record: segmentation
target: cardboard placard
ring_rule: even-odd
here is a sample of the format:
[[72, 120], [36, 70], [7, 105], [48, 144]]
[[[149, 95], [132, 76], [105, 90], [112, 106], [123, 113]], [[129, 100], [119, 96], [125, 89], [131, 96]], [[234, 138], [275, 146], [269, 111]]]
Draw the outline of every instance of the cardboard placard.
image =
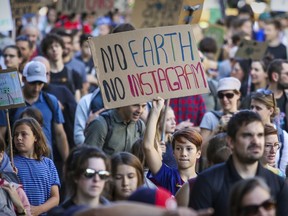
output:
[[6, 70], [0, 70], [0, 109], [6, 109], [18, 107], [25, 106], [25, 101], [23, 97], [21, 85], [17, 69], [10, 69]]
[[277, 11], [288, 12], [288, 0], [273, 0], [273, 1], [271, 0], [270, 4], [271, 11]]
[[80, 13], [85, 12], [89, 13], [90, 12], [95, 12], [98, 16], [106, 14], [106, 13], [114, 8], [114, 0], [58, 0], [57, 3], [57, 10], [67, 14], [69, 14], [73, 12]]
[[173, 26], [144, 29], [107, 35], [100, 37], [91, 38], [88, 40], [92, 53], [94, 63], [97, 68], [97, 74], [105, 108], [114, 108], [150, 101], [158, 95], [164, 99], [182, 97], [192, 95], [201, 94], [209, 92], [204, 69], [203, 68], [199, 56], [196, 42], [190, 25], [178, 25]]
[[203, 8], [203, 4], [204, 0], [183, 0], [182, 6], [182, 10], [180, 12], [180, 17], [179, 15], [178, 23], [179, 25], [184, 24], [195, 24], [199, 22]]
[[131, 17], [131, 21], [133, 25], [137, 28], [145, 28], [165, 26], [176, 25], [178, 22], [180, 12], [182, 8], [182, 0], [144, 0], [146, 1], [140, 0], [135, 0], [135, 2]]
[[0, 17], [0, 32], [3, 31], [9, 31], [13, 29], [13, 21], [11, 12], [10, 1], [8, 0], [1, 0]]
[[241, 58], [246, 59], [259, 60], [263, 58], [266, 52], [268, 45], [268, 43], [266, 42], [260, 42], [253, 40], [245, 40], [245, 39], [240, 42], [240, 43], [237, 51], [235, 55], [235, 58]]
[[41, 7], [44, 6], [48, 5], [51, 1], [52, 0], [30, 0], [26, 1], [22, 0], [11, 0], [12, 17], [14, 18], [21, 17], [25, 14], [36, 14]]

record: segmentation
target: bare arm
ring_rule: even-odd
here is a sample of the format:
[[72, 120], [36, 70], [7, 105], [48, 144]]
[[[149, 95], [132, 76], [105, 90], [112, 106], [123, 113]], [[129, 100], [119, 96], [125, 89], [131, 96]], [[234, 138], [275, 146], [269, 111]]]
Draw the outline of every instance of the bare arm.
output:
[[56, 138], [55, 136], [57, 147], [57, 148], [60, 154], [63, 161], [64, 162], [65, 162], [68, 156], [69, 152], [69, 146], [67, 140], [66, 134], [64, 130], [63, 124], [55, 123], [54, 121], [53, 125], [55, 133]]
[[4, 138], [6, 133], [7, 127], [5, 126], [0, 126], [0, 136]]
[[159, 116], [164, 105], [164, 101], [162, 98], [158, 98], [153, 100], [153, 105], [150, 111], [150, 115], [147, 122], [146, 132], [145, 130], [143, 145], [144, 143], [144, 152], [146, 157], [146, 161], [149, 168], [152, 173], [155, 174], [159, 171], [162, 165], [162, 161], [157, 151], [154, 146], [154, 145], [157, 123]]
[[187, 182], [182, 185], [182, 186], [177, 192], [175, 196], [176, 200], [177, 200], [178, 206], [187, 207], [188, 207], [189, 201], [190, 190], [189, 183]]
[[51, 193], [50, 197], [46, 202], [39, 206], [31, 206], [31, 214], [34, 216], [39, 215], [43, 213], [47, 212], [54, 207], [56, 207], [59, 203], [60, 198], [59, 197], [59, 190], [58, 185], [53, 185], [51, 188]]

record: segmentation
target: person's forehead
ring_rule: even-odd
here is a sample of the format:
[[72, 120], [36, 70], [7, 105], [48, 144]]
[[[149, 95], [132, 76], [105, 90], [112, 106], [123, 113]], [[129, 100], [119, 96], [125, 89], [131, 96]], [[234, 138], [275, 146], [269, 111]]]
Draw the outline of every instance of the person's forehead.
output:
[[261, 132], [260, 133], [264, 132], [264, 126], [262, 122], [260, 121], [252, 121], [254, 122], [247, 123], [242, 125], [239, 129], [239, 131], [243, 132], [243, 131], [247, 132], [246, 131], [248, 132], [255, 133]]
[[29, 46], [29, 42], [24, 40], [20, 40], [16, 42], [16, 45], [19, 46], [24, 46], [22, 45], [26, 46]]
[[282, 63], [282, 71], [284, 72], [288, 72], [288, 63]]
[[11, 47], [10, 48], [6, 48], [4, 52], [4, 54], [9, 53], [15, 53], [16, 55], [17, 51], [17, 50]]

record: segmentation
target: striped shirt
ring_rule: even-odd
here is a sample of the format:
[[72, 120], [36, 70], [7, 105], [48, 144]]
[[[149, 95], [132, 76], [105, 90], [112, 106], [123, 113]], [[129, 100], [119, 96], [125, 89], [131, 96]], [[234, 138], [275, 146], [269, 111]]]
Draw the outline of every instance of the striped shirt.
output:
[[[38, 206], [46, 202], [50, 197], [51, 187], [54, 185], [58, 185], [60, 188], [60, 182], [58, 174], [55, 166], [52, 160], [46, 157], [42, 157], [40, 161], [38, 160], [26, 158], [19, 155], [14, 156], [14, 163], [18, 170], [18, 176], [25, 192], [26, 192], [28, 198], [31, 205]], [[46, 214], [41, 214], [44, 215]]]

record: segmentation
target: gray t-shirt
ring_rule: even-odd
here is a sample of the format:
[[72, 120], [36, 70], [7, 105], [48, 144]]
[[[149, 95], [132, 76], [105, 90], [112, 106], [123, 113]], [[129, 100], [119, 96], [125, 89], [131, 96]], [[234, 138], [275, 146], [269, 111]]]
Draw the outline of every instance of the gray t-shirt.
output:
[[200, 128], [206, 129], [212, 131], [218, 126], [220, 118], [218, 118], [215, 114], [211, 112], [206, 112], [208, 113], [205, 113], [200, 124]]

